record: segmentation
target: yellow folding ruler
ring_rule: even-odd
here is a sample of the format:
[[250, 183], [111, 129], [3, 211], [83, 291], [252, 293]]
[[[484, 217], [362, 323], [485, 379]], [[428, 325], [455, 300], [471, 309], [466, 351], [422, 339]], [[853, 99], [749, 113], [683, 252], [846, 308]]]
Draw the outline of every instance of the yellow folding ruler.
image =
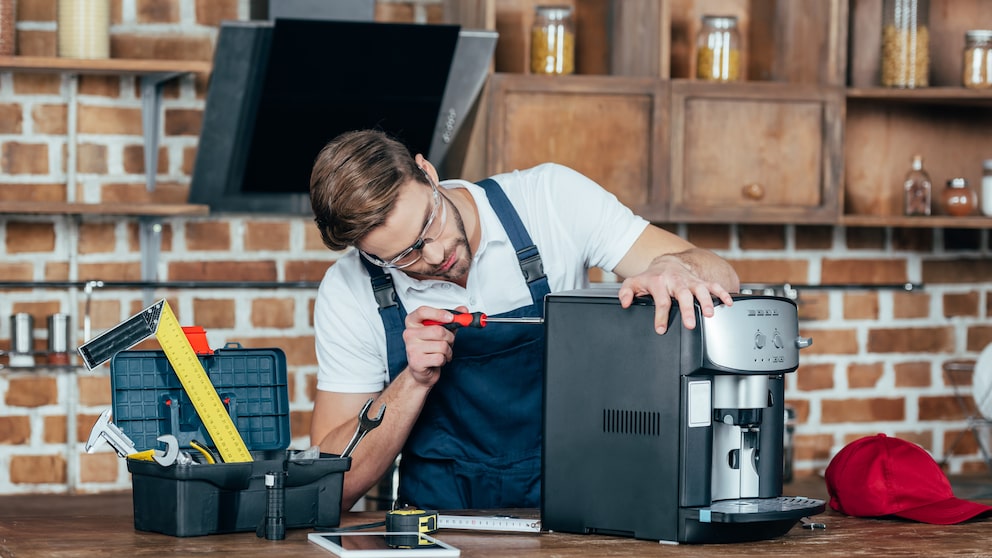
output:
[[224, 462], [251, 462], [253, 459], [236, 427], [168, 303], [163, 299], [79, 347], [78, 351], [86, 367], [91, 370], [110, 359], [117, 353], [130, 348], [154, 334]]

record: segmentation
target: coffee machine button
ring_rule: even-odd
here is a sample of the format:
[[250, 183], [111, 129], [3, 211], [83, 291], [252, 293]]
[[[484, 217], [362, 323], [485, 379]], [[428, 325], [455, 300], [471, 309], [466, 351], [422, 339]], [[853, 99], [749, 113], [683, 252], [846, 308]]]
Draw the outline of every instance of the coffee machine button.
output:
[[766, 336], [760, 332], [756, 332], [754, 339], [756, 349], [761, 349], [765, 347], [766, 341]]

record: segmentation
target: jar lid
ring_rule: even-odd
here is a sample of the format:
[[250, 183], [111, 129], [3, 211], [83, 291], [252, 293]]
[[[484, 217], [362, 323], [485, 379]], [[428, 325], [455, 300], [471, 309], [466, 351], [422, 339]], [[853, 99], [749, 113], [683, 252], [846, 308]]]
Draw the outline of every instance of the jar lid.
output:
[[967, 186], [967, 181], [963, 178], [957, 177], [951, 179], [947, 181], [947, 186], [950, 188], [963, 188]]
[[703, 15], [702, 20], [703, 24], [722, 29], [736, 26], [737, 22], [737, 16], [717, 15]]
[[567, 5], [539, 5], [535, 7], [535, 12], [551, 19], [562, 19], [571, 15], [572, 7]]
[[992, 40], [992, 29], [977, 29], [966, 31], [965, 36], [967, 40], [987, 41]]

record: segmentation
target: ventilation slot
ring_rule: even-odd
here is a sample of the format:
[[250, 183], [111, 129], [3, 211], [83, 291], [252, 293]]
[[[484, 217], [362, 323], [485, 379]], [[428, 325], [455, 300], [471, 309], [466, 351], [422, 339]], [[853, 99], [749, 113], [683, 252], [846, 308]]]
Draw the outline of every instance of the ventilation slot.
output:
[[603, 409], [603, 432], [608, 433], [642, 435], [655, 437], [660, 436], [661, 426], [661, 414], [657, 412], [639, 411], [612, 409]]

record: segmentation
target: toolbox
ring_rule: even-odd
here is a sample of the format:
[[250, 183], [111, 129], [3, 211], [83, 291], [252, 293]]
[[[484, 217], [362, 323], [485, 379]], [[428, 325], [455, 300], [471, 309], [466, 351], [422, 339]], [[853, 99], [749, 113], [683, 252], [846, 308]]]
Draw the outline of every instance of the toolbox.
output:
[[[128, 459], [127, 466], [132, 478], [135, 529], [183, 537], [256, 530], [265, 518], [267, 498], [265, 474], [284, 472], [285, 527], [290, 528], [325, 528], [339, 525], [343, 475], [350, 467], [350, 458], [332, 457], [300, 458], [299, 452], [290, 450], [289, 408], [285, 354], [279, 349], [246, 349], [237, 344], [196, 355], [230, 415], [254, 460], [241, 463], [208, 463], [161, 465], [155, 462]], [[190, 451], [191, 443], [212, 448], [213, 443], [164, 352], [151, 350], [119, 351], [110, 362], [113, 421], [141, 450], [159, 447], [158, 436], [165, 434], [175, 435], [182, 449], [203, 460], [198, 451]]]

